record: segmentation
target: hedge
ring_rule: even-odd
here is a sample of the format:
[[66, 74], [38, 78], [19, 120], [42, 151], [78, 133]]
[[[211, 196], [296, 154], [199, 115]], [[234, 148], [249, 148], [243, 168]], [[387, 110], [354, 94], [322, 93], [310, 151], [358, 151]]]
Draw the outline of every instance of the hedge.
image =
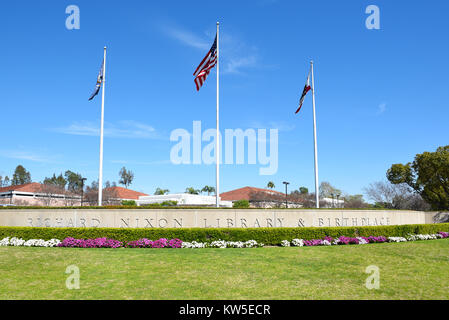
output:
[[328, 236], [335, 238], [342, 236], [354, 237], [359, 236], [383, 236], [387, 237], [396, 236], [406, 236], [409, 234], [433, 234], [441, 231], [449, 232], [449, 223], [443, 224], [409, 225], [393, 226], [352, 227], [304, 228], [262, 228], [240, 229], [235, 228], [231, 229], [202, 229], [198, 228], [184, 229], [123, 229], [101, 228], [44, 228], [22, 227], [0, 227], [0, 239], [8, 237], [17, 237], [25, 240], [36, 239], [41, 239], [45, 240], [56, 239], [62, 240], [68, 237], [80, 239], [100, 238], [104, 237], [121, 241], [132, 241], [144, 238], [152, 239], [153, 240], [163, 238], [172, 239], [176, 238], [186, 241], [210, 242], [215, 240], [240, 241], [255, 240], [266, 245], [277, 245], [283, 240], [302, 239], [306, 240], [319, 239]]

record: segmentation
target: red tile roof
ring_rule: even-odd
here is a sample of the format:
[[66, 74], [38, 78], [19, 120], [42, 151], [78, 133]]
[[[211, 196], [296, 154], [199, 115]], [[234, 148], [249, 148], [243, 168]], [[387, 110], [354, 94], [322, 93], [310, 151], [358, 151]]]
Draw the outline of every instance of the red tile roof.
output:
[[138, 200], [140, 196], [148, 196], [148, 194], [143, 193], [135, 191], [121, 187], [113, 187], [105, 189], [105, 192], [110, 192], [112, 193], [114, 198], [123, 199]]
[[238, 189], [234, 190], [220, 194], [221, 200], [228, 201], [249, 200], [250, 200], [250, 195], [255, 193], [259, 193], [263, 192], [272, 195], [278, 195], [283, 196], [284, 194], [280, 192], [272, 190], [256, 188], [252, 187], [245, 187]]
[[0, 193], [12, 191], [18, 191], [25, 192], [36, 193], [40, 191], [42, 185], [39, 183], [28, 183], [30, 184], [19, 185], [3, 187], [0, 188]]

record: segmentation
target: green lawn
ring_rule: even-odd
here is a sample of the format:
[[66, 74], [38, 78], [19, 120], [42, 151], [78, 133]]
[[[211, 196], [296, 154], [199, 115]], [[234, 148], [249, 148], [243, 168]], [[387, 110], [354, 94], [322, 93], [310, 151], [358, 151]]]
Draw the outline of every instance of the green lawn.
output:
[[[81, 249], [0, 247], [0, 299], [295, 299], [449, 299], [449, 239], [441, 240], [398, 243], [325, 247], [292, 248], [230, 249]], [[67, 276], [65, 272], [67, 265], [77, 265], [81, 270], [80, 290], [68, 290], [65, 286]], [[365, 281], [368, 276], [364, 271], [369, 264], [380, 267], [380, 290], [369, 290], [365, 288]]]

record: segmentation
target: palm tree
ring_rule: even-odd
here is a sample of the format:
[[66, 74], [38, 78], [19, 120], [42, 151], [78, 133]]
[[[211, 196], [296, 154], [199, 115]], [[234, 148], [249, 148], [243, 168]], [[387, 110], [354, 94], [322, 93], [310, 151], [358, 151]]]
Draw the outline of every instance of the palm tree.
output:
[[188, 187], [190, 188], [186, 188], [186, 193], [191, 194], [198, 195], [200, 192], [200, 190], [198, 190], [192, 187]]
[[271, 180], [269, 183], [268, 181], [267, 188], [272, 189], [276, 188], [275, 187], [275, 185]]
[[169, 191], [170, 190], [166, 189], [157, 188], [155, 192], [155, 195], [164, 195], [169, 193]]
[[208, 193], [208, 197], [211, 193], [215, 192], [215, 188], [210, 186], [207, 186], [207, 185], [200, 191], [202, 192], [206, 192]]

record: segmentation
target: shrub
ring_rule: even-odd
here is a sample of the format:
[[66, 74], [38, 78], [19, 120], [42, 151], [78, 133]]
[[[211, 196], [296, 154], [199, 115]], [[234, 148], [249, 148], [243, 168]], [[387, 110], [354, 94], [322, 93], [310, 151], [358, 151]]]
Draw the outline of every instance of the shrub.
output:
[[388, 226], [366, 227], [340, 227], [318, 228], [261, 228], [241, 229], [237, 228], [217, 229], [192, 228], [188, 229], [164, 229], [160, 228], [148, 229], [76, 228], [44, 228], [22, 227], [0, 227], [0, 238], [13, 237], [21, 238], [25, 240], [34, 239], [41, 239], [46, 240], [57, 239], [62, 240], [66, 238], [87, 239], [94, 239], [101, 238], [114, 239], [123, 242], [136, 241], [140, 239], [180, 239], [186, 242], [209, 242], [221, 240], [228, 241], [243, 241], [253, 240], [266, 245], [278, 245], [282, 240], [305, 239], [303, 240], [322, 239], [329, 237], [333, 238], [348, 237], [405, 237], [411, 234], [435, 234], [442, 231], [449, 232], [449, 223], [443, 224]]
[[169, 200], [170, 201], [165, 201], [161, 203], [161, 206], [177, 206], [178, 202], [177, 201]]
[[126, 206], [137, 206], [137, 205], [136, 201], [132, 200], [122, 200], [121, 203], [121, 205]]
[[233, 203], [233, 208], [249, 208], [250, 206], [250, 204], [248, 200], [238, 200]]

